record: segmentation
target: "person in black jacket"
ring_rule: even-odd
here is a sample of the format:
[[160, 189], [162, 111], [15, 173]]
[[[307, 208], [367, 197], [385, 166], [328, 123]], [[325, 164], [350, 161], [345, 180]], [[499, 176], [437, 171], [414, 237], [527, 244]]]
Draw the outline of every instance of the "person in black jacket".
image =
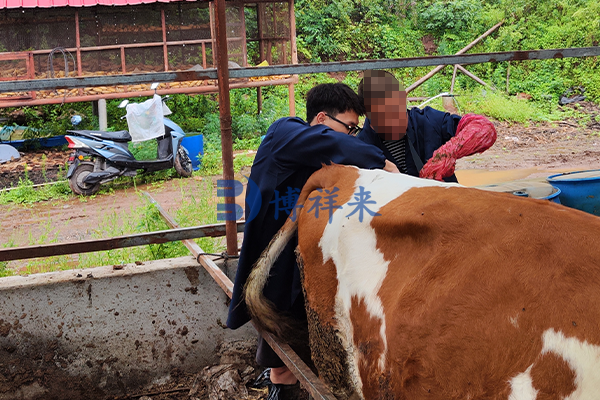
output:
[[[301, 119], [291, 117], [279, 119], [271, 125], [258, 150], [252, 167], [246, 197], [246, 223], [244, 235], [227, 323], [228, 328], [236, 329], [251, 320], [243, 296], [243, 288], [255, 262], [285, 221], [292, 210], [299, 193], [311, 174], [320, 169], [323, 163], [349, 164], [368, 169], [381, 168], [391, 172], [399, 172], [393, 163], [388, 161], [381, 150], [365, 143], [352, 135], [358, 128], [358, 118], [363, 112], [363, 108], [355, 92], [346, 85], [338, 83], [317, 85], [307, 93], [307, 123]], [[290, 241], [276, 262], [264, 291], [265, 296], [281, 311], [301, 321], [306, 319], [299, 272], [294, 251], [297, 245], [297, 238]], [[257, 364], [271, 368], [270, 379], [280, 393], [269, 395], [271, 400], [291, 398], [286, 395], [287, 386], [296, 383], [296, 379], [263, 339], [259, 338], [257, 354]]]
[[[359, 85], [358, 94], [365, 107], [367, 116], [362, 130], [357, 136], [366, 143], [374, 145], [383, 151], [387, 159], [395, 163], [400, 172], [418, 177], [422, 167], [432, 156], [435, 151], [455, 136], [461, 117], [427, 107], [421, 109], [414, 107], [407, 111], [406, 93], [394, 76], [386, 71], [378, 70], [365, 71], [363, 79]], [[456, 176], [453, 174], [443, 180], [449, 182], [457, 182]]]

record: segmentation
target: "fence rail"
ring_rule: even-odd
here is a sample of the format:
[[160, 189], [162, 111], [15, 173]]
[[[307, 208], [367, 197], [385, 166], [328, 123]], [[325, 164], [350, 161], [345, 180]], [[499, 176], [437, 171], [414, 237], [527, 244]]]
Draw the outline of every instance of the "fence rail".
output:
[[[200, 226], [173, 229], [102, 239], [34, 246], [0, 249], [0, 261], [8, 261], [62, 255], [74, 254], [108, 250], [154, 244], [185, 240], [206, 237], [217, 237], [226, 236], [225, 223]], [[237, 233], [244, 231], [245, 222], [237, 222]]]
[[[263, 67], [233, 68], [228, 71], [231, 79], [269, 76], [356, 71], [372, 69], [387, 69], [434, 66], [459, 64], [463, 65], [496, 62], [516, 61], [598, 56], [600, 55], [600, 46], [593, 47], [516, 51], [438, 56], [392, 59], [352, 61], [320, 63], [279, 65]], [[0, 82], [0, 93], [37, 90], [47, 90], [101, 86], [131, 85], [158, 82], [173, 82], [212, 79], [217, 79], [217, 69], [207, 69], [200, 71], [161, 72], [112, 76], [98, 76], [27, 80]]]

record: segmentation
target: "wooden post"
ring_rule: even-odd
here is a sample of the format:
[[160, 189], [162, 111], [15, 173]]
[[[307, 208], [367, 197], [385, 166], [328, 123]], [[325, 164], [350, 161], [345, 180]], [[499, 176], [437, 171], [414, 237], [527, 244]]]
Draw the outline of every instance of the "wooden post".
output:
[[[75, 20], [76, 42], [76, 49], [77, 71], [77, 76], [82, 76], [81, 55], [80, 32], [79, 19], [79, 15], [77, 9], [75, 12]], [[83, 88], [79, 88], [78, 93], [80, 96], [84, 94]]]
[[[294, 6], [294, 0], [288, 0], [288, 8], [290, 24], [289, 25], [289, 30], [291, 61], [292, 64], [297, 64], [298, 62], [297, 54], [296, 37], [296, 26]], [[292, 83], [288, 85], [290, 114], [291, 116], [295, 116], [295, 85]]]
[[260, 87], [257, 87], [257, 115], [260, 114], [260, 113], [262, 109], [262, 87], [258, 86]]
[[209, 1], [209, 20], [211, 31], [211, 36], [212, 42], [211, 46], [212, 52], [212, 63], [213, 61], [212, 67], [215, 68], [217, 64], [216, 59], [217, 47], [216, 43], [215, 22], [214, 9], [214, 5], [213, 1]]
[[[272, 22], [273, 30], [271, 34], [269, 36], [273, 38], [277, 38], [278, 29], [277, 28], [277, 17], [275, 3], [270, 3], [272, 10]], [[280, 53], [279, 55], [279, 50], [278, 46], [279, 42], [275, 41], [274, 45], [275, 49], [275, 53], [277, 57], [279, 65], [280, 64], [284, 64], [280, 61], [281, 55]], [[270, 40], [269, 43], [269, 51], [270, 51], [273, 44]], [[270, 65], [273, 62], [269, 61]]]
[[460, 65], [457, 65], [459, 70], [469, 77], [482, 85], [486, 86], [493, 90], [497, 90], [495, 88], [489, 85], [479, 78], [465, 69], [465, 68]]
[[[258, 30], [259, 52], [259, 62], [263, 62], [265, 59], [265, 52], [263, 36], [263, 29], [264, 19], [265, 7], [264, 3], [257, 3], [257, 26]], [[260, 114], [262, 107], [262, 88], [257, 86], [257, 114]]]
[[245, 12], [244, 3], [240, 1], [239, 10], [240, 8], [239, 15], [241, 26], [242, 36], [241, 34], [242, 40], [242, 64], [243, 68], [248, 66], [247, 57], [247, 38], [245, 20]]
[[81, 58], [81, 52], [80, 35], [79, 16], [78, 11], [75, 11], [75, 19], [76, 41], [76, 49], [77, 71], [77, 75], [80, 76], [82, 75]]
[[509, 60], [507, 67], [506, 85], [506, 93], [508, 96], [510, 92], [509, 89], [509, 85], [510, 67], [510, 62]]
[[167, 44], [166, 29], [166, 24], [165, 17], [164, 8], [161, 8], [161, 21], [162, 29], [163, 47], [164, 67], [164, 71], [169, 71], [168, 54]]
[[[30, 52], [27, 52], [26, 60], [26, 64], [27, 74], [28, 79], [35, 79], [35, 67], [33, 55], [33, 52], [29, 51]], [[31, 98], [32, 99], [36, 99], [37, 93], [36, 91], [30, 91], [29, 94]]]
[[120, 49], [121, 63], [122, 73], [124, 74], [128, 73], [126, 71], [126, 66], [125, 51], [125, 47], [121, 45]]
[[298, 63], [297, 53], [296, 34], [296, 24], [294, 8], [294, 0], [289, 0], [289, 4], [290, 30], [289, 35], [290, 33], [291, 54], [292, 59], [291, 61], [293, 65]]
[[263, 27], [264, 21], [265, 7], [264, 3], [257, 3], [257, 22], [258, 30], [259, 48], [260, 62], [265, 61], [265, 52], [263, 36]]
[[295, 110], [295, 100], [294, 85], [295, 84], [292, 83], [288, 84], [288, 92], [289, 106], [289, 110], [290, 116], [294, 117], [296, 115]]
[[450, 93], [453, 94], [455, 82], [456, 77], [457, 73], [458, 66], [459, 65], [455, 64], [451, 83]]

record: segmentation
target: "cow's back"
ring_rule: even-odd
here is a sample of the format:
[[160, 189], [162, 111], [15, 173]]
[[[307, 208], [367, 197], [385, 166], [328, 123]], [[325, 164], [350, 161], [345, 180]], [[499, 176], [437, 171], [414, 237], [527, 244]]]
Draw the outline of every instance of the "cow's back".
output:
[[[314, 357], [322, 375], [333, 385], [338, 394], [347, 395], [356, 388], [366, 398], [505, 398], [524, 399], [561, 398], [571, 394], [575, 399], [595, 395], [600, 387], [600, 293], [600, 252], [597, 245], [600, 234], [600, 219], [547, 202], [435, 183], [381, 172], [349, 169], [343, 180], [335, 183], [340, 206], [330, 222], [322, 214], [318, 219], [305, 205], [298, 227], [300, 253], [303, 259], [308, 314], [313, 323], [311, 342]], [[361, 185], [375, 203], [368, 207], [381, 215], [363, 214], [363, 222], [358, 221], [358, 214], [350, 215]], [[335, 360], [341, 353], [350, 355], [335, 367]]]

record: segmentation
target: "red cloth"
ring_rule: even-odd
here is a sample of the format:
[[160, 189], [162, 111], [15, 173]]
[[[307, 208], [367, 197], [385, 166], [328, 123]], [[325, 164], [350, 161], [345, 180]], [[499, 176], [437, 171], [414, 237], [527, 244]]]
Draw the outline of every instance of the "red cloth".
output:
[[442, 146], [435, 151], [429, 161], [424, 165], [419, 174], [421, 178], [435, 179], [441, 181], [443, 178], [451, 176], [454, 172], [457, 159], [477, 153], [481, 153], [491, 147], [496, 142], [497, 134], [494, 125], [485, 117], [473, 114], [467, 114], [461, 118], [457, 130], [456, 135]]

